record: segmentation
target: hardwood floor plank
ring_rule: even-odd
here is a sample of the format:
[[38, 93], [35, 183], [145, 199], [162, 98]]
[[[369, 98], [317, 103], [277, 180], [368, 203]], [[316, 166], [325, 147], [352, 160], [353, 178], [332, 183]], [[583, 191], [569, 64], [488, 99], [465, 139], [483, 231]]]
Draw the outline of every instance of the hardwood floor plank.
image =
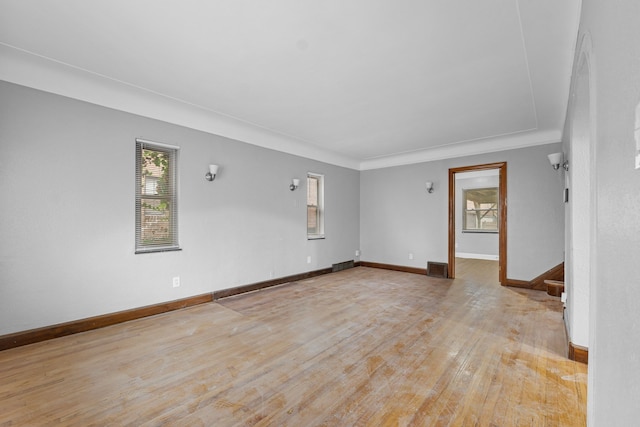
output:
[[86, 425], [347, 426], [422, 426], [426, 425], [531, 426], [583, 426], [586, 422], [586, 365], [567, 359], [561, 303], [543, 292], [501, 287], [491, 264], [484, 264], [475, 277], [473, 264], [457, 263], [464, 273], [455, 280], [439, 279], [415, 274], [360, 267], [263, 290], [105, 328], [0, 352], [0, 425]]

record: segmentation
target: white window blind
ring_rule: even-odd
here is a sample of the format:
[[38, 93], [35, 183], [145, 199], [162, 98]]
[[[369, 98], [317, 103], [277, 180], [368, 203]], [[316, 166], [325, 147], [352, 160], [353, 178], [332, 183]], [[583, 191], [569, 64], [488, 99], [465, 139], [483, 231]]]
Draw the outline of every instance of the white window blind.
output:
[[179, 250], [178, 231], [178, 217], [177, 172], [179, 147], [136, 139], [136, 190], [135, 213], [135, 252], [140, 253]]

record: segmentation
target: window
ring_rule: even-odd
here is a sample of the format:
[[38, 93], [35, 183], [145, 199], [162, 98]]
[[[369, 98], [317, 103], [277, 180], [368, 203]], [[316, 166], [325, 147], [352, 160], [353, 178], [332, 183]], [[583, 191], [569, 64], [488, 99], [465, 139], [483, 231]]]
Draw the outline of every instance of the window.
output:
[[177, 180], [177, 161], [179, 147], [172, 146], [136, 139], [136, 204], [135, 208], [136, 222], [135, 239], [136, 253], [142, 253], [175, 250], [179, 250], [178, 235]]
[[324, 238], [324, 176], [319, 174], [307, 173], [307, 231], [308, 239], [319, 239]]
[[491, 188], [469, 189], [463, 191], [463, 232], [489, 232], [498, 233], [498, 187]]

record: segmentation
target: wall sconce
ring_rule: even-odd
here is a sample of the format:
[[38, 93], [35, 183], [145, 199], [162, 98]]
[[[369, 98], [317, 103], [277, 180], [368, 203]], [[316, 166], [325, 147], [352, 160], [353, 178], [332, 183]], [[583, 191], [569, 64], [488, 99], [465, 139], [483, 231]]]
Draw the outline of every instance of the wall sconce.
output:
[[551, 164], [554, 170], [558, 170], [559, 169], [561, 164], [565, 171], [569, 171], [569, 164], [568, 160], [563, 161], [564, 156], [562, 152], [558, 152], [558, 153], [549, 154], [548, 157]]
[[290, 188], [291, 192], [292, 191], [296, 190], [299, 186], [300, 180], [296, 178], [295, 178], [291, 180], [293, 181], [292, 182], [289, 188]]
[[206, 173], [205, 178], [205, 179], [209, 181], [213, 181], [216, 177], [218, 170], [219, 166], [217, 165], [212, 164], [210, 165], [209, 166], [209, 172]]
[[428, 193], [432, 193], [434, 190], [434, 183], [432, 182], [426, 182], [426, 188], [428, 192]]

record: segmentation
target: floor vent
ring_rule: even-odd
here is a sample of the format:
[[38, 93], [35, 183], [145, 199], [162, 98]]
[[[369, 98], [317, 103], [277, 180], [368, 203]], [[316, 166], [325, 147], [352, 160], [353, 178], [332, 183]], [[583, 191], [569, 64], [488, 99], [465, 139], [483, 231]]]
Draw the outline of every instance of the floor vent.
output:
[[448, 278], [448, 263], [428, 262], [427, 273], [428, 276], [444, 278]]
[[332, 265], [332, 272], [336, 272], [355, 267], [354, 266], [354, 260], [349, 260], [351, 261], [340, 262], [342, 263], [337, 263]]

